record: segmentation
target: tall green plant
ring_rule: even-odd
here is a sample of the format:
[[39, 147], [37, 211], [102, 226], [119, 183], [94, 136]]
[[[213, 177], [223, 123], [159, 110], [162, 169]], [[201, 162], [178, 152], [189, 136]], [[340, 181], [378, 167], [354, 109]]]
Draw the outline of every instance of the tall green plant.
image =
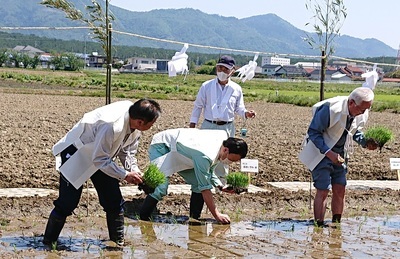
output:
[[[341, 28], [347, 16], [347, 10], [344, 4], [344, 0], [306, 0], [306, 9], [313, 13], [312, 19], [314, 19], [313, 28], [317, 36], [317, 40], [311, 35], [307, 34], [306, 40], [312, 48], [319, 48], [321, 52], [321, 73], [320, 96], [320, 100], [324, 100], [324, 86], [326, 66], [329, 58], [334, 52], [334, 48], [333, 44], [334, 40], [339, 34]], [[311, 23], [307, 23], [306, 26], [310, 24]]]

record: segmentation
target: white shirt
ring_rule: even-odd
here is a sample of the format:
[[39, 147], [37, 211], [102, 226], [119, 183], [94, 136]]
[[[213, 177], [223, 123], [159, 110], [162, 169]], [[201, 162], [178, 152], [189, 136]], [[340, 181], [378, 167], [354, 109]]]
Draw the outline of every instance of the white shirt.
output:
[[242, 90], [241, 86], [229, 79], [228, 83], [223, 88], [218, 82], [217, 78], [211, 80], [204, 82], [200, 88], [195, 101], [194, 106], [190, 120], [191, 123], [197, 124], [201, 115], [202, 110], [204, 110], [204, 118], [213, 121], [233, 121], [236, 114], [244, 118], [246, 110], [244, 103]]

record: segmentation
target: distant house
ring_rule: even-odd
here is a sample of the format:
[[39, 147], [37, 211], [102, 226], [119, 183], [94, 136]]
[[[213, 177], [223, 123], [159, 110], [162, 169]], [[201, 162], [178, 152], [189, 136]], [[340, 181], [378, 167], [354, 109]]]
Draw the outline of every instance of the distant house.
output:
[[128, 64], [132, 64], [132, 70], [146, 70], [155, 71], [157, 67], [155, 58], [149, 58], [135, 57], [131, 57], [133, 58], [128, 58]]
[[95, 68], [101, 68], [105, 65], [107, 64], [107, 57], [102, 55], [98, 55], [98, 53], [96, 52], [94, 52], [88, 56], [89, 61], [88, 62], [88, 67]]
[[348, 82], [352, 81], [352, 78], [350, 74], [343, 73], [339, 70], [337, 71], [330, 76], [331, 80], [333, 81]]
[[400, 78], [384, 78], [386, 77], [382, 78], [381, 82], [391, 83], [395, 83], [400, 84]]
[[293, 78], [295, 78], [304, 77], [306, 73], [303, 68], [301, 68], [294, 66], [283, 66], [277, 70], [275, 74], [276, 77]]
[[52, 56], [48, 53], [44, 53], [39, 56], [40, 66], [43, 68], [49, 68], [50, 66], [50, 62], [52, 58]]
[[127, 58], [127, 64], [123, 65], [121, 69], [119, 70], [122, 72], [152, 72], [167, 73], [168, 71], [168, 61], [170, 60], [164, 59], [145, 58], [137, 57]]
[[[327, 67], [326, 71], [325, 72], [325, 81], [331, 81], [332, 79], [332, 75], [336, 73], [338, 70], [332, 67]], [[309, 78], [312, 80], [320, 80], [321, 78], [321, 69], [314, 69], [310, 74]]]
[[354, 66], [347, 66], [343, 69], [346, 71], [353, 77], [361, 77], [361, 76], [364, 72], [361, 68]]
[[354, 66], [354, 67], [358, 65], [354, 62], [350, 62], [337, 60], [333, 60], [335, 61], [332, 61], [332, 66], [338, 68], [345, 68], [347, 66]]
[[13, 48], [13, 52], [14, 51], [21, 53], [26, 54], [31, 57], [38, 56], [39, 56], [45, 53], [46, 52], [39, 49], [38, 49], [29, 45], [25, 46], [17, 46]]
[[296, 62], [298, 63], [294, 64], [295, 66], [305, 68], [320, 69], [321, 67], [321, 63], [319, 62]]
[[276, 65], [266, 64], [261, 67], [261, 74], [269, 76], [274, 76], [277, 70], [281, 68], [283, 66], [279, 65]]
[[168, 61], [170, 60], [164, 59], [157, 59], [156, 62], [156, 71], [162, 73], [167, 73], [168, 71]]
[[310, 77], [312, 72], [316, 69], [315, 68], [303, 67], [304, 71], [305, 71], [305, 75], [306, 77]]

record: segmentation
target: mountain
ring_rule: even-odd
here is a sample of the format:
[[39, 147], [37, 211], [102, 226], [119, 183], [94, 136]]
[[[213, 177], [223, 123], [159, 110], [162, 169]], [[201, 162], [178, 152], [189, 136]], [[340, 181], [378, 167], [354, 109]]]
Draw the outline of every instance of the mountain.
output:
[[[192, 44], [222, 48], [273, 53], [284, 53], [302, 55], [320, 55], [319, 51], [311, 49], [307, 43], [303, 41], [306, 32], [297, 28], [274, 14], [260, 15], [241, 19], [207, 14], [197, 10], [188, 8], [182, 9], [166, 9], [154, 10], [147, 12], [133, 12], [113, 6], [110, 0], [109, 11], [117, 18], [113, 22], [113, 29], [117, 31], [137, 34], [172, 41], [185, 42], [189, 43], [189, 52], [223, 52], [230, 53], [230, 50], [214, 50], [210, 48], [195, 48]], [[43, 6], [40, 0], [2, 0], [0, 7], [0, 26], [8, 26], [12, 27], [19, 26], [49, 26], [53, 27], [64, 26], [85, 26], [82, 23], [65, 18], [65, 14], [61, 11]], [[364, 40], [349, 36], [343, 35], [335, 38], [335, 55], [345, 57], [360, 58], [384, 56], [396, 56], [397, 51], [379, 40], [369, 39]], [[113, 44], [120, 45], [163, 48], [180, 50], [181, 46], [176, 44], [145, 39], [129, 36], [113, 32]], [[16, 30], [10, 31], [22, 33], [61, 39], [75, 39], [83, 42], [87, 36], [88, 30], [81, 29], [79, 30]], [[78, 9], [86, 14], [85, 5], [91, 5], [91, 0], [69, 0]], [[104, 1], [98, 0], [100, 4], [104, 5]]]

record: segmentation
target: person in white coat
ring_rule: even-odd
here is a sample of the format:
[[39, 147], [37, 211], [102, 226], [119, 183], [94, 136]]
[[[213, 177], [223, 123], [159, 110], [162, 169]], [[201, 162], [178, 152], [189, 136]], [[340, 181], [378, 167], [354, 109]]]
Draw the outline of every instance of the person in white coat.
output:
[[[220, 130], [205, 130], [185, 128], [179, 129], [172, 129], [160, 132], [154, 135], [149, 149], [150, 162], [154, 164], [166, 175], [167, 179], [174, 173], [177, 173], [184, 178], [185, 182], [191, 185], [190, 216], [196, 219], [200, 218], [201, 212], [205, 202], [211, 213], [218, 222], [225, 224], [231, 223], [228, 215], [220, 213], [214, 201], [211, 190], [215, 187], [222, 191], [233, 193], [225, 188], [214, 172], [215, 167], [220, 163], [227, 164], [238, 161], [246, 156], [248, 151], [248, 147], [245, 141], [238, 138], [228, 137], [226, 131]], [[143, 220], [151, 220], [151, 215], [157, 204], [167, 194], [168, 184], [168, 180], [166, 183], [159, 185], [152, 194], [147, 196], [142, 206], [139, 217]]]
[[[199, 121], [202, 111], [204, 119], [201, 125], [201, 129], [211, 129], [224, 130], [228, 133], [229, 137], [235, 137], [235, 129], [234, 120], [236, 115], [244, 119], [253, 118], [257, 115], [254, 110], [247, 110], [245, 107], [242, 89], [241, 86], [230, 79], [235, 72], [235, 61], [233, 57], [227, 55], [223, 55], [219, 59], [216, 65], [216, 78], [205, 82], [201, 85], [196, 98], [190, 119], [189, 128], [195, 128]], [[225, 165], [226, 166], [218, 166], [215, 171], [218, 177], [225, 181], [224, 179], [228, 173], [229, 166]]]
[[[96, 109], [87, 113], [83, 117], [61, 140], [53, 146], [53, 155], [61, 157], [59, 188], [59, 196], [54, 202], [54, 208], [50, 214], [44, 234], [43, 243], [52, 246], [57, 240], [68, 216], [70, 216], [79, 203], [84, 182], [90, 178], [98, 194], [100, 204], [106, 213], [107, 225], [110, 239], [120, 245], [124, 244], [124, 224], [123, 205], [124, 201], [119, 186], [119, 182], [124, 180], [132, 184], [142, 184], [141, 172], [137, 165], [137, 161], [135, 157], [142, 131], [150, 129], [161, 113], [160, 105], [156, 101], [149, 99], [141, 99], [133, 103], [129, 101], [120, 101]], [[117, 156], [125, 167], [120, 167], [115, 160]]]
[[340, 223], [344, 207], [345, 188], [346, 184], [347, 164], [349, 156], [353, 151], [353, 141], [368, 149], [373, 150], [378, 147], [375, 143], [367, 140], [361, 130], [366, 124], [368, 117], [368, 111], [371, 107], [374, 97], [374, 93], [370, 88], [364, 87], [360, 87], [353, 90], [349, 96], [340, 96], [324, 100], [318, 103], [313, 106], [313, 116], [306, 135], [305, 144], [299, 155], [300, 160], [306, 165], [311, 172], [314, 186], [317, 190], [314, 202], [314, 221], [319, 226], [323, 226], [327, 204], [327, 197], [330, 189], [332, 189], [332, 199], [331, 203], [332, 217], [332, 222], [336, 223]]
[[231, 138], [235, 136], [235, 129], [234, 124], [235, 114], [245, 119], [250, 118], [254, 118], [256, 115], [255, 111], [245, 109], [243, 94], [241, 86], [231, 80], [230, 77], [235, 73], [235, 60], [230, 56], [225, 55], [221, 56], [216, 65], [217, 78], [204, 82], [198, 91], [190, 119], [189, 128], [195, 128], [203, 111], [204, 120], [201, 127], [203, 129], [216, 129], [228, 131], [227, 132]]

